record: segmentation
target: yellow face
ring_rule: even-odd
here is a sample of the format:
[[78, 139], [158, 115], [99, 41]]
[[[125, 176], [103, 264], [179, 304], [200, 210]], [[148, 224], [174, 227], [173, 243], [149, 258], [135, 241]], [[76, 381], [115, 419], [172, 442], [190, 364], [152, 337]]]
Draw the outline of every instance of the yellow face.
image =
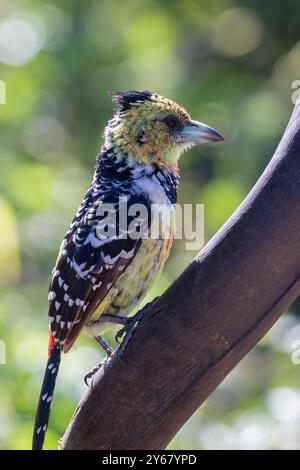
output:
[[[158, 95], [147, 92], [130, 92], [120, 93], [112, 93], [112, 98], [119, 104], [118, 114], [120, 118], [118, 125], [114, 127], [113, 131], [114, 141], [121, 150], [141, 163], [148, 164], [155, 164], [160, 167], [177, 165], [177, 161], [181, 153], [188, 148], [199, 141], [210, 141], [208, 138], [212, 140], [221, 140], [221, 136], [211, 128], [195, 121], [192, 121], [190, 116], [186, 110], [175, 102]], [[206, 135], [206, 140], [200, 140], [200, 132], [203, 139]], [[215, 134], [208, 134], [210, 130]]]

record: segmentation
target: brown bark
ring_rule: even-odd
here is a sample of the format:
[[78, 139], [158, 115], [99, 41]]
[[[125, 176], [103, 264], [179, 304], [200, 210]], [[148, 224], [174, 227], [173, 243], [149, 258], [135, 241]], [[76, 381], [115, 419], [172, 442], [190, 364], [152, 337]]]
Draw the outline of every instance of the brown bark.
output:
[[187, 420], [242, 358], [261, 339], [300, 292], [300, 106], [296, 106], [290, 122], [272, 159], [261, 177], [239, 208], [152, 308], [151, 313], [140, 323], [124, 353], [122, 364], [115, 356], [104, 370], [99, 371], [95, 379], [93, 388], [84, 395], [62, 441], [62, 449], [161, 449], [166, 447], [170, 441]]

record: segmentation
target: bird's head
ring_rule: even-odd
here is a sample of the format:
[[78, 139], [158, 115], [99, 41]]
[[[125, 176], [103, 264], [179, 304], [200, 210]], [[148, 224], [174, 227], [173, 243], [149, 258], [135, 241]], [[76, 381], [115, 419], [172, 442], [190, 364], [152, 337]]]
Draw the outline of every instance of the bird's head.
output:
[[110, 92], [112, 99], [117, 105], [116, 113], [106, 129], [105, 136], [108, 143], [117, 146], [121, 154], [126, 154], [140, 163], [149, 164], [155, 164], [161, 167], [177, 165], [177, 161], [182, 152], [194, 145], [200, 143], [215, 142], [225, 140], [217, 131], [203, 123], [192, 120], [188, 112], [182, 107], [173, 101], [148, 91], [129, 91], [127, 92]]

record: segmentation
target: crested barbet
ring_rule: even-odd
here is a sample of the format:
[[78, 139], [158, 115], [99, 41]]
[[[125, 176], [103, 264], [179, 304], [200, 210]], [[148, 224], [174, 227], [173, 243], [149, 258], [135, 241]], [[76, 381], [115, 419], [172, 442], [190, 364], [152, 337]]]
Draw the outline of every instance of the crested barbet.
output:
[[[81, 331], [97, 339], [109, 356], [113, 351], [101, 336], [104, 329], [115, 323], [123, 325], [122, 333], [127, 333], [119, 349], [123, 348], [141, 315], [127, 318], [128, 314], [139, 304], [161, 271], [169, 255], [174, 233], [174, 210], [176, 201], [179, 176], [178, 163], [179, 156], [194, 144], [220, 141], [224, 138], [212, 128], [200, 122], [193, 121], [187, 111], [175, 102], [148, 91], [110, 92], [117, 111], [105, 128], [104, 137], [105, 141], [97, 157], [93, 180], [63, 240], [51, 278], [49, 292], [49, 337], [48, 359], [36, 415], [33, 438], [33, 449], [42, 449], [49, 418], [51, 404], [62, 351], [68, 352]], [[164, 217], [155, 217], [159, 211]], [[147, 208], [137, 212], [136, 208]]]

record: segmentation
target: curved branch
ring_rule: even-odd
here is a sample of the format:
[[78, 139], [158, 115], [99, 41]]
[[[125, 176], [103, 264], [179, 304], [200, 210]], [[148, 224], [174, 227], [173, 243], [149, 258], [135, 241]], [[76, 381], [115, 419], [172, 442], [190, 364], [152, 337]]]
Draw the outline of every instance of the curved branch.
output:
[[277, 150], [263, 174], [239, 208], [152, 308], [151, 312], [139, 325], [125, 351], [122, 364], [115, 356], [95, 377], [93, 389], [85, 393], [62, 440], [61, 449], [164, 449], [181, 427], [250, 349], [261, 339], [300, 292], [300, 106], [297, 106]]

